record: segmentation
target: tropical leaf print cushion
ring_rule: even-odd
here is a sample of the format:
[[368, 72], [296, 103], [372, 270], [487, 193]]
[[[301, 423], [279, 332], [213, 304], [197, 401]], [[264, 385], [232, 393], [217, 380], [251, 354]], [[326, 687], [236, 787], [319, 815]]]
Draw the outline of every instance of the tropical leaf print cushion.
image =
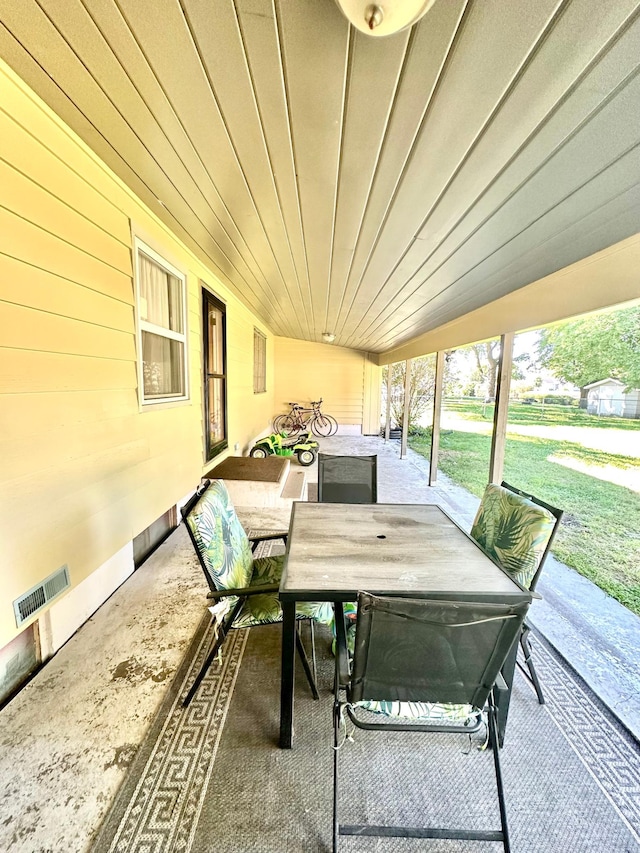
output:
[[[249, 627], [261, 624], [278, 622], [282, 620], [282, 610], [277, 590], [248, 597], [241, 612], [234, 622], [234, 628]], [[256, 586], [280, 583], [283, 567], [284, 555], [278, 555], [255, 559], [251, 585]], [[296, 619], [312, 618], [318, 621], [328, 623], [332, 617], [333, 611], [332, 604], [325, 602], [299, 602], [296, 606]]]
[[[237, 516], [227, 489], [222, 480], [214, 480], [187, 518], [188, 523], [215, 587], [219, 589], [241, 588], [251, 586], [279, 584], [282, 573], [284, 555], [258, 558], [254, 560], [248, 538]], [[244, 627], [280, 621], [283, 617], [277, 591], [249, 596], [239, 616], [234, 621], [234, 627]], [[312, 618], [327, 623], [332, 619], [333, 609], [329, 602], [300, 602], [295, 609], [297, 618]], [[227, 610], [231, 608], [237, 599], [231, 596], [227, 601]]]
[[382, 714], [389, 717], [399, 717], [430, 724], [474, 726], [481, 715], [481, 711], [468, 704], [432, 703], [364, 700], [356, 703], [356, 706], [370, 712]]
[[197, 543], [208, 571], [216, 587], [222, 589], [245, 587], [249, 585], [253, 571], [253, 559], [248, 538], [237, 516], [225, 484], [222, 480], [214, 480], [187, 518], [187, 522]]
[[[240, 627], [269, 622], [276, 622], [282, 620], [282, 610], [277, 592], [249, 596], [239, 619], [234, 623], [234, 627]], [[279, 583], [282, 575], [284, 555], [255, 558], [251, 586]], [[329, 623], [333, 615], [333, 608], [330, 602], [297, 602], [296, 607], [296, 615], [297, 619], [312, 618], [320, 622]]]
[[548, 510], [496, 484], [489, 484], [486, 488], [470, 534], [486, 552], [500, 563], [519, 583], [528, 588], [539, 565], [555, 524], [555, 518]]

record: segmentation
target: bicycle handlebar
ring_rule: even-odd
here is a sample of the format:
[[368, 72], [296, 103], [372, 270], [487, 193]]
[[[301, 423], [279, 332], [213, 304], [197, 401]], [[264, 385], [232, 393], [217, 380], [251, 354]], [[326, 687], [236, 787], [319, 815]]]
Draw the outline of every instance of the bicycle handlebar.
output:
[[[294, 409], [303, 409], [304, 407], [299, 404], [300, 403], [294, 402], [289, 402], [288, 405], [290, 406]], [[311, 401], [311, 406], [314, 407], [319, 406], [322, 404], [323, 400], [321, 397], [319, 401]]]

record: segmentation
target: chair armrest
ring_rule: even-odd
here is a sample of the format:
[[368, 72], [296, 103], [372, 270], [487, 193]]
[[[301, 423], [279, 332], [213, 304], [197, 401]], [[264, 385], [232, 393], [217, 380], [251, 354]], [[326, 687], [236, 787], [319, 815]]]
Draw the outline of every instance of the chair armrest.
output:
[[219, 600], [228, 596], [245, 597], [260, 594], [279, 591], [279, 584], [269, 584], [267, 585], [256, 586], [241, 588], [233, 588], [221, 590], [212, 590], [207, 594], [207, 598], [215, 600]]
[[251, 544], [251, 550], [254, 552], [258, 544], [264, 541], [270, 541], [282, 539], [285, 545], [287, 545], [288, 531], [284, 532], [267, 534], [255, 537], [248, 537]]

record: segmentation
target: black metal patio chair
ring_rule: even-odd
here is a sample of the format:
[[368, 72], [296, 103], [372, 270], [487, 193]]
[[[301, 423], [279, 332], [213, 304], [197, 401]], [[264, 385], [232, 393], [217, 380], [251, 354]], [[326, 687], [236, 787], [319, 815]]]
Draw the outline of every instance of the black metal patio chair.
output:
[[[500, 765], [497, 726], [496, 692], [507, 688], [499, 672], [520, 631], [529, 604], [512, 605], [378, 597], [362, 592], [358, 596], [357, 626], [353, 658], [350, 665], [341, 603], [336, 605], [337, 645], [334, 710], [334, 770], [333, 851], [337, 853], [340, 836], [370, 836], [501, 841], [506, 852], [510, 850], [503, 782]], [[340, 756], [348, 741], [339, 742], [345, 713], [356, 727], [376, 732], [443, 732], [467, 735], [487, 725], [495, 773], [501, 828], [494, 830], [424, 826], [344, 825], [339, 822], [339, 772]], [[438, 797], [439, 780], [433, 780], [430, 797]]]
[[377, 455], [365, 455], [361, 456], [347, 455], [334, 455], [319, 453], [318, 458], [318, 502], [341, 503], [377, 503]]
[[[527, 589], [534, 590], [562, 518], [563, 511], [503, 481], [500, 486], [491, 483], [487, 485], [471, 530], [471, 535], [485, 551]], [[544, 696], [533, 662], [530, 641], [531, 628], [525, 619], [520, 637], [520, 643], [524, 657], [524, 665], [519, 666], [533, 684], [540, 704], [544, 704]]]

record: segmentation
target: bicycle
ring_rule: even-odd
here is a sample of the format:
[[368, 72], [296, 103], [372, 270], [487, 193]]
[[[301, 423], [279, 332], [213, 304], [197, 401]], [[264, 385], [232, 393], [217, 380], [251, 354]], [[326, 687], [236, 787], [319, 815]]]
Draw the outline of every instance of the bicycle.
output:
[[290, 402], [291, 410], [286, 414], [276, 416], [273, 422], [274, 432], [285, 432], [292, 435], [298, 432], [311, 430], [315, 436], [328, 437], [337, 433], [338, 424], [335, 418], [321, 411], [322, 398], [318, 401], [312, 401], [308, 409], [295, 402]]

